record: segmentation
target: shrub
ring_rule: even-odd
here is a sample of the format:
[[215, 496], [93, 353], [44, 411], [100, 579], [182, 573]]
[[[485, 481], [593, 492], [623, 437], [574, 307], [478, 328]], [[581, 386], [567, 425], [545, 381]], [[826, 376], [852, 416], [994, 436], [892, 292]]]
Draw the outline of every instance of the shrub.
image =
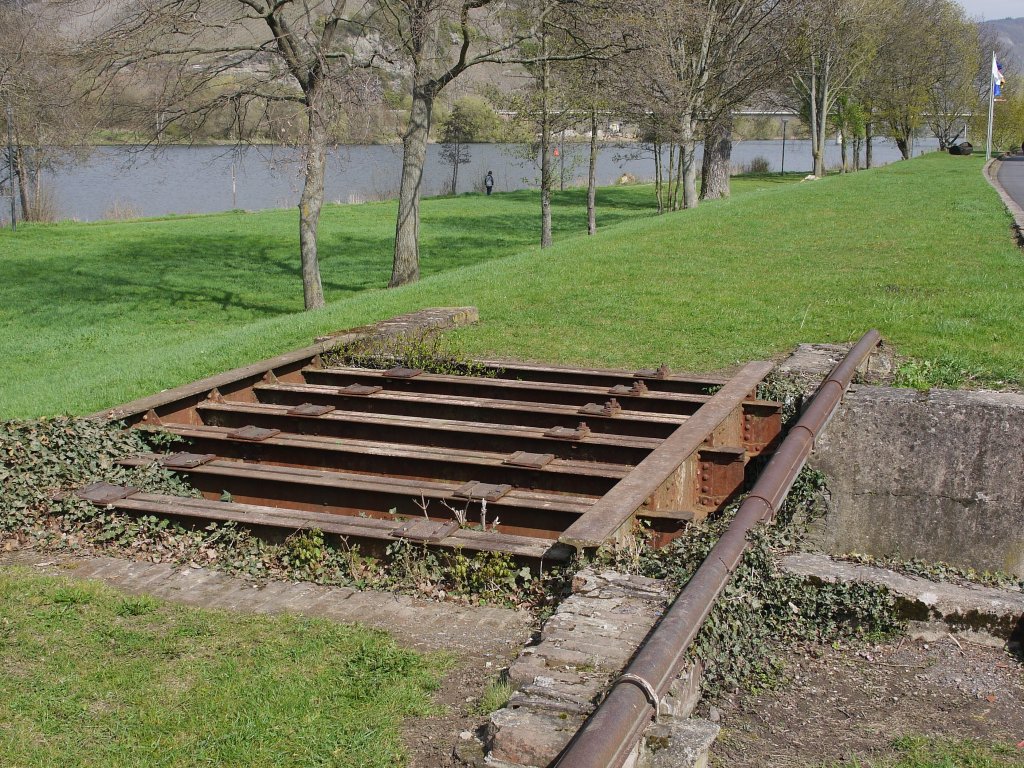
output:
[[760, 156], [756, 156], [743, 166], [743, 173], [747, 174], [762, 175], [766, 174], [770, 172], [770, 163], [767, 158]]

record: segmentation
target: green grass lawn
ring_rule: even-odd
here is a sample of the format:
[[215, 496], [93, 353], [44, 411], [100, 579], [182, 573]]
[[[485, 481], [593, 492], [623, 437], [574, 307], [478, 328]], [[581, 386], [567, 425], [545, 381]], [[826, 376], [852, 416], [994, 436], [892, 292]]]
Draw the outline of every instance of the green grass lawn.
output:
[[660, 217], [652, 215], [649, 187], [602, 190], [601, 232], [585, 237], [582, 190], [555, 197], [555, 247], [544, 252], [532, 245], [537, 233], [536, 195], [532, 192], [426, 200], [423, 209], [423, 281], [400, 290], [379, 290], [389, 275], [394, 204], [331, 207], [322, 228], [323, 274], [329, 307], [314, 314], [296, 313], [300, 299], [294, 212], [239, 214], [131, 223], [34, 227], [0, 234], [0, 282], [6, 301], [0, 303], [0, 355], [8, 368], [0, 389], [0, 417], [88, 412], [308, 343], [312, 336], [429, 306], [475, 304], [482, 323], [458, 334], [467, 353], [618, 366], [669, 364], [675, 368], [709, 370], [779, 353], [800, 341], [847, 341], [876, 326], [903, 353], [1019, 383], [1024, 379], [1024, 261], [1009, 237], [1009, 215], [980, 174], [981, 160], [934, 154], [877, 170], [796, 185], [752, 180], [731, 199]]
[[[0, 382], [0, 418], [87, 412], [310, 342], [310, 333], [336, 329], [363, 310], [336, 320], [332, 311], [303, 316], [297, 244], [298, 222], [293, 210], [88, 224], [24, 225], [15, 233], [0, 229], [0, 355], [7, 373]], [[428, 277], [526, 250], [539, 238], [539, 204], [536, 192], [517, 192], [486, 197], [478, 194], [422, 201], [422, 273]], [[325, 207], [320, 229], [320, 256], [326, 299], [338, 307], [362, 291], [384, 288], [390, 276], [396, 208], [394, 202]], [[654, 214], [652, 187], [613, 187], [600, 192], [600, 224], [607, 227]], [[556, 194], [553, 220], [555, 240], [586, 236], [585, 190]], [[736, 193], [775, 187], [794, 180], [793, 176], [737, 180]]]
[[22, 768], [90, 766], [340, 766], [390, 768], [403, 763], [399, 726], [404, 717], [427, 714], [441, 659], [428, 660], [398, 648], [384, 633], [288, 616], [248, 616], [178, 607], [146, 597], [126, 597], [94, 582], [74, 582], [35, 575], [19, 569], [0, 570], [0, 764]]

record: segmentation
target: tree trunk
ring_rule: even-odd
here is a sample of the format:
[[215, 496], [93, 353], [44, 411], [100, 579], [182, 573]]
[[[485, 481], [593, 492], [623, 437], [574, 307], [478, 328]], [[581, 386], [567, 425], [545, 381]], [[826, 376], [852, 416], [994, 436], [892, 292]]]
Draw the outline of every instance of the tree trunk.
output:
[[865, 165], [866, 169], [871, 169], [873, 162], [873, 125], [871, 122], [867, 122], [865, 126]]
[[461, 147], [459, 142], [456, 138], [455, 145], [455, 152], [453, 164], [453, 173], [451, 185], [451, 195], [453, 196], [457, 195], [457, 174], [460, 161]]
[[820, 157], [820, 147], [818, 139], [819, 126], [818, 115], [818, 76], [814, 69], [816, 60], [812, 59], [812, 71], [810, 76], [808, 97], [808, 108], [811, 150], [812, 154], [812, 173], [817, 176], [822, 165]]
[[588, 234], [592, 235], [596, 233], [596, 167], [598, 150], [597, 131], [597, 107], [591, 107], [591, 133], [588, 178], [587, 206], [588, 222]]
[[667, 182], [668, 198], [666, 208], [673, 211], [677, 210], [678, 206], [678, 191], [679, 177], [676, 173], [676, 146], [675, 142], [670, 142], [667, 169]]
[[14, 150], [14, 167], [18, 182], [22, 219], [28, 221], [34, 221], [33, 209], [31, 203], [31, 192], [29, 182], [29, 175], [23, 146], [16, 143]]
[[841, 130], [840, 133], [841, 159], [841, 173], [846, 174], [849, 169], [848, 149], [847, 140], [847, 135], [845, 130]]
[[[552, 176], [550, 149], [550, 119], [548, 102], [550, 82], [550, 64], [545, 57], [541, 69], [541, 85], [542, 91], [541, 114], [541, 233], [540, 245], [543, 249], [552, 246], [551, 217], [551, 198]], [[542, 56], [546, 53], [542, 46]]]
[[861, 169], [860, 159], [861, 153], [862, 139], [859, 135], [854, 137], [853, 146], [853, 169], [855, 172]]
[[420, 196], [434, 94], [431, 89], [414, 86], [412, 103], [408, 126], [403, 138], [403, 154], [402, 173], [400, 185], [392, 277], [387, 287], [396, 287], [417, 281], [419, 277], [418, 229]]
[[687, 119], [684, 123], [680, 143], [680, 152], [681, 172], [683, 188], [683, 208], [689, 209], [697, 207], [698, 203], [696, 180], [696, 159], [695, 155], [696, 145], [695, 126], [691, 120]]
[[307, 95], [306, 113], [308, 122], [304, 186], [300, 200], [300, 248], [305, 310], [320, 309], [325, 305], [318, 262], [317, 240], [318, 224], [324, 196], [324, 174], [326, 159], [327, 132], [325, 116], [319, 107], [316, 97]]
[[710, 125], [705, 136], [701, 178], [701, 188], [699, 197], [703, 200], [728, 198], [731, 192], [730, 185], [731, 156], [732, 146], [731, 136], [732, 128], [732, 116], [727, 114]]
[[895, 141], [903, 159], [905, 160], [910, 159], [910, 146], [908, 137], [905, 135], [895, 137]]
[[41, 169], [37, 161], [33, 166], [32, 175], [33, 193], [32, 195], [33, 203], [37, 217], [42, 221], [42, 207], [43, 201], [42, 197], [41, 174]]
[[819, 104], [818, 114], [819, 116], [819, 122], [816, 139], [816, 145], [814, 149], [814, 165], [813, 172], [814, 176], [819, 178], [824, 177], [826, 172], [825, 157], [827, 138], [827, 111]]
[[662, 154], [662, 144], [658, 141], [654, 141], [655, 183], [655, 191], [657, 203], [657, 213], [660, 214], [664, 213]]
[[829, 88], [830, 62], [827, 55], [823, 64], [818, 94], [819, 100], [817, 106], [818, 118], [819, 122], [817, 140], [818, 145], [815, 157], [814, 175], [819, 178], [824, 176], [826, 171], [825, 158], [825, 152], [827, 137], [827, 130], [829, 106]]
[[676, 163], [676, 183], [675, 194], [672, 201], [672, 210], [677, 211], [683, 207], [681, 200], [683, 191], [683, 183], [684, 179], [683, 150], [682, 146], [680, 145], [677, 152]]

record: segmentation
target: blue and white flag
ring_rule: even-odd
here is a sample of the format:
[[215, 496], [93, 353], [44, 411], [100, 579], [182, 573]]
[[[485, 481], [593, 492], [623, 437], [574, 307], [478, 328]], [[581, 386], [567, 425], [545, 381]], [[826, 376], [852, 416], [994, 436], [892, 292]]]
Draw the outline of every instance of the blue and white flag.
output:
[[993, 57], [993, 68], [992, 72], [994, 85], [994, 96], [999, 97], [1001, 94], [1001, 89], [1005, 82], [1005, 78], [1003, 75], [1002, 69], [995, 57]]

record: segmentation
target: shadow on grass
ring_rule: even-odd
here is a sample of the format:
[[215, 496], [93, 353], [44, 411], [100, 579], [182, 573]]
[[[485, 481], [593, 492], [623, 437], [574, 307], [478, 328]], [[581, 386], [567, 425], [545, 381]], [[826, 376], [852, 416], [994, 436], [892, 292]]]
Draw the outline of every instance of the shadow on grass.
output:
[[[47, 241], [45, 255], [0, 265], [0, 281], [11, 287], [10, 308], [22, 316], [21, 328], [38, 333], [52, 333], [55, 327], [71, 328], [105, 323], [113, 319], [149, 324], [234, 324], [302, 310], [302, 291], [297, 229], [281, 221], [262, 228], [257, 220], [209, 220], [126, 225], [113, 230], [87, 229], [68, 246], [61, 243], [62, 231], [36, 233], [37, 242]], [[539, 241], [539, 197], [535, 191], [520, 191], [466, 201], [426, 200], [422, 211], [421, 274], [427, 276], [509, 255], [533, 246]], [[357, 211], [347, 206], [326, 206], [320, 224], [319, 259], [326, 300], [335, 301], [366, 290], [386, 287], [391, 272], [394, 230], [392, 209]], [[598, 209], [599, 227], [608, 227], [653, 211], [649, 200], [635, 188], [601, 189]], [[584, 235], [586, 228], [586, 189], [573, 189], [553, 196], [553, 230], [556, 241]], [[68, 248], [77, 248], [76, 256], [68, 256]]]

